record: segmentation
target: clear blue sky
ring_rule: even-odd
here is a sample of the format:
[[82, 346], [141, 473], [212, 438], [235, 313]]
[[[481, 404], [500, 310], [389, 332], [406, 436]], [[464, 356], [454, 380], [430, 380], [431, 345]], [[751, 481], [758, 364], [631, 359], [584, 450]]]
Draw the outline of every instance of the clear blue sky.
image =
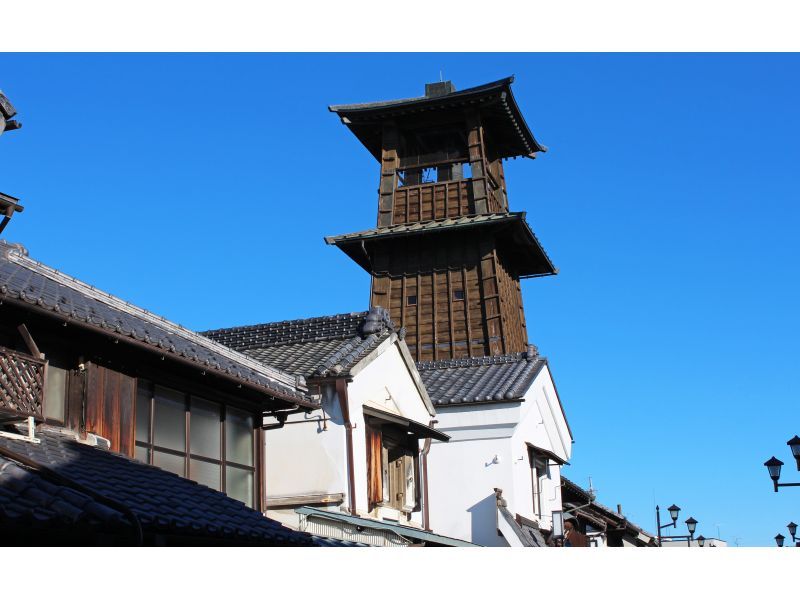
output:
[[0, 137], [0, 190], [23, 199], [26, 211], [15, 217], [3, 237], [26, 245], [34, 258], [185, 325], [202, 329], [360, 310], [367, 308], [369, 277], [339, 251], [324, 244], [322, 236], [370, 228], [375, 222], [379, 165], [328, 109], [326, 105], [421, 95], [425, 82], [438, 80], [440, 70], [460, 89], [516, 74], [515, 95], [535, 136], [551, 150], [536, 160], [510, 161], [506, 171], [512, 209], [523, 211], [560, 271], [559, 276], [522, 282], [531, 339], [548, 357], [576, 439], [569, 477], [585, 486], [591, 475], [602, 503], [622, 506], [631, 519], [652, 531], [654, 499], [664, 507], [674, 502], [700, 521], [699, 532], [742, 545], [769, 545], [790, 519], [800, 520], [800, 487], [773, 492], [762, 461], [774, 454], [786, 463], [784, 481], [800, 480], [785, 442], [800, 431], [798, 374], [800, 326], [800, 175], [800, 55], [480, 55], [4, 55], [0, 56], [0, 85], [18, 108], [24, 129]]

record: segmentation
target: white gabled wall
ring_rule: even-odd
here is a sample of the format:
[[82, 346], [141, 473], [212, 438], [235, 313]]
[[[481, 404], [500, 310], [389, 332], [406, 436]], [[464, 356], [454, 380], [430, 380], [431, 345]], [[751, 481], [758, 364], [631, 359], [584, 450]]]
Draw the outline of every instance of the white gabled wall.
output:
[[[359, 514], [364, 515], [368, 514], [367, 483], [366, 438], [363, 409], [365, 405], [410, 419], [427, 426], [433, 417], [427, 409], [412, 375], [396, 341], [387, 347], [354, 376], [353, 380], [348, 386], [348, 395], [351, 419], [355, 426], [353, 433], [354, 459], [356, 490], [356, 504]], [[413, 512], [411, 520], [416, 523], [422, 525], [422, 512]], [[400, 523], [407, 523], [403, 518]]]
[[[347, 467], [346, 433], [339, 397], [332, 382], [322, 388], [322, 409], [309, 414], [298, 414], [291, 416], [284, 427], [265, 432], [266, 499], [313, 494], [344, 494], [344, 501], [341, 506], [345, 508], [349, 505]], [[425, 425], [432, 419], [398, 346], [399, 340], [387, 344], [370, 357], [371, 361], [358, 370], [347, 386], [348, 400], [352, 429], [354, 476], [357, 514], [367, 515], [367, 471], [365, 426], [362, 407], [366, 405], [411, 419]], [[296, 525], [296, 516], [289, 513], [281, 520]], [[421, 512], [412, 513], [412, 521], [422, 524]], [[322, 422], [323, 415], [327, 422]]]
[[520, 416], [522, 403], [498, 403], [492, 404], [441, 408], [437, 413], [438, 428], [452, 437], [448, 443], [433, 442], [428, 461], [431, 526], [434, 532], [486, 546], [507, 546], [507, 542], [497, 532], [495, 488], [502, 488], [505, 492], [513, 487], [511, 437]]
[[435, 532], [488, 546], [504, 546], [508, 544], [497, 532], [496, 507], [494, 488], [501, 488], [511, 512], [539, 522], [544, 528], [551, 528], [550, 512], [561, 509], [560, 468], [554, 464], [550, 468], [550, 478], [542, 481], [542, 518], [533, 513], [533, 490], [527, 442], [549, 450], [565, 460], [570, 458], [572, 441], [549, 370], [545, 364], [520, 402], [509, 402], [443, 407], [438, 410], [439, 429], [452, 436], [449, 443], [433, 442], [429, 462], [431, 526]]
[[551, 463], [548, 477], [540, 478], [541, 502], [541, 514], [534, 514], [533, 485], [527, 443], [553, 452], [565, 461], [571, 459], [572, 439], [557, 396], [549, 368], [545, 364], [524, 395], [524, 406], [521, 419], [514, 431], [511, 442], [514, 459], [513, 473], [514, 485], [504, 494], [512, 511], [530, 519], [539, 521], [541, 526], [548, 529], [552, 528], [552, 511], [561, 510], [560, 467]]

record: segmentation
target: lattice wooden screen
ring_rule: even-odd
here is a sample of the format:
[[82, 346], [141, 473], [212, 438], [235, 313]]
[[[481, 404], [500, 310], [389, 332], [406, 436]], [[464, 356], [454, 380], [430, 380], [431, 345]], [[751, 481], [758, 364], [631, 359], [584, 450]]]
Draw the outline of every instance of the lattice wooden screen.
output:
[[0, 412], [13, 413], [22, 416], [32, 416], [38, 419], [43, 419], [45, 361], [22, 354], [0, 346]]

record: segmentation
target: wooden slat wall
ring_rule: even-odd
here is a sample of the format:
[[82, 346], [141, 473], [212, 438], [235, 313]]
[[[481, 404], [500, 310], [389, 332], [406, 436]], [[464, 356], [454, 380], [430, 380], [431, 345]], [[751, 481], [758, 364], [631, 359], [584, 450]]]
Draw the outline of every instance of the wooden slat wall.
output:
[[433, 220], [470, 214], [474, 214], [474, 203], [472, 197], [472, 188], [471, 179], [402, 187], [395, 190], [394, 199], [394, 208], [392, 224], [400, 224]]
[[134, 451], [135, 409], [136, 379], [110, 369], [88, 362], [86, 370], [86, 431], [110, 439], [111, 449], [133, 457]]
[[[499, 261], [492, 237], [476, 238], [465, 235], [454, 235], [436, 239], [410, 240], [394, 245], [391, 250], [377, 257], [374, 266], [379, 273], [373, 278], [371, 304], [388, 308], [393, 320], [407, 329], [406, 341], [416, 360], [422, 361], [486, 355], [525, 350], [526, 339], [519, 288], [514, 278]], [[464, 300], [454, 299], [455, 291], [464, 291]], [[417, 305], [408, 305], [408, 296], [417, 296]]]

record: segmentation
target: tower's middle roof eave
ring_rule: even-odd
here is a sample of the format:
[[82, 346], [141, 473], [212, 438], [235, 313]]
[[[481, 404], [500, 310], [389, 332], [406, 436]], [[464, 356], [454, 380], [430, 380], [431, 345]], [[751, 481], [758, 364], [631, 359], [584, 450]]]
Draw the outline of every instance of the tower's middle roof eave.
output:
[[381, 227], [358, 232], [326, 237], [324, 242], [338, 247], [369, 273], [377, 275], [372, 266], [372, 255], [370, 250], [378, 243], [387, 243], [406, 237], [436, 233], [454, 232], [477, 228], [497, 233], [502, 230], [510, 233], [503, 236], [503, 243], [513, 250], [519, 276], [523, 278], [553, 275], [558, 272], [536, 236], [531, 229], [525, 219], [525, 212], [512, 212], [472, 215]]

